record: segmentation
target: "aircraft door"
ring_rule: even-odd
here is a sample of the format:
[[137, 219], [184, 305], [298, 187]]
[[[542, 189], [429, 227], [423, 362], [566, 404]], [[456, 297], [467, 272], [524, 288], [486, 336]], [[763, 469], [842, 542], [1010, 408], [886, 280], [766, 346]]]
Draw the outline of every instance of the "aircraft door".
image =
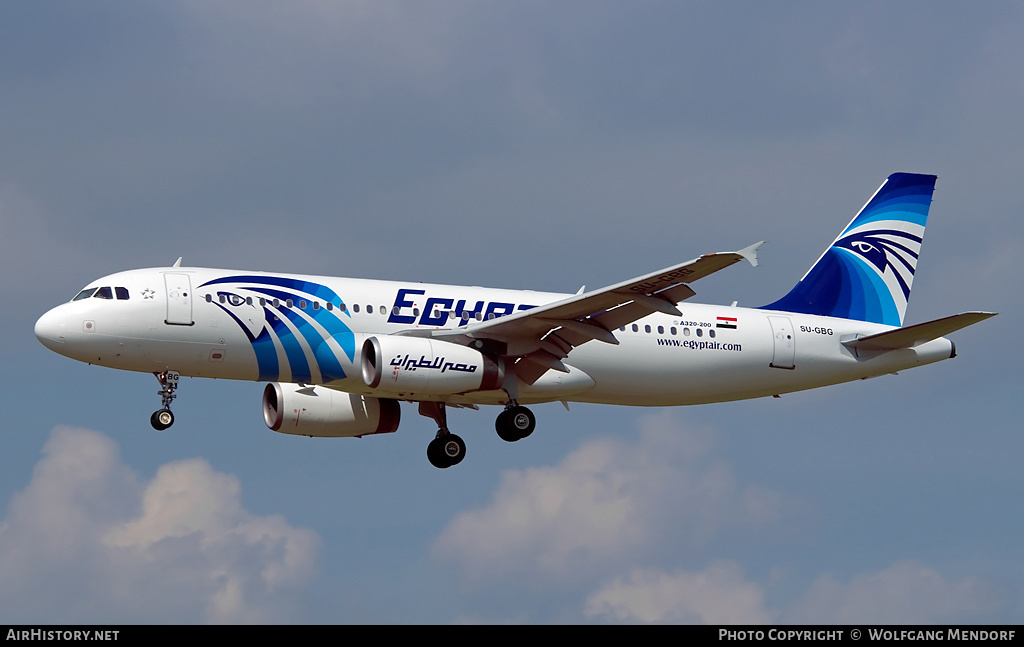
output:
[[193, 325], [192, 303], [193, 299], [189, 275], [182, 273], [165, 273], [165, 281], [167, 301], [167, 311], [165, 323], [171, 325]]
[[771, 367], [786, 369], [795, 369], [795, 334], [789, 317], [769, 316], [769, 322], [771, 326], [773, 335], [774, 351]]

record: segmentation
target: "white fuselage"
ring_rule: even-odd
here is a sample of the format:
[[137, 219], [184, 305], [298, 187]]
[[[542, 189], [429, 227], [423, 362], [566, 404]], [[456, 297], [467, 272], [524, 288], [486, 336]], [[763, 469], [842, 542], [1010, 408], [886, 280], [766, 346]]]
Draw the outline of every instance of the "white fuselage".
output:
[[[122, 272], [92, 282], [90, 288], [111, 288], [108, 298], [92, 295], [55, 307], [37, 322], [36, 334], [48, 348], [79, 361], [125, 370], [158, 373], [170, 370], [188, 376], [258, 381], [322, 384], [341, 391], [394, 399], [395, 393], [369, 389], [360, 371], [360, 349], [367, 336], [453, 328], [564, 299], [568, 294], [195, 268], [161, 268]], [[684, 303], [679, 305], [682, 317], [656, 313], [613, 332], [618, 345], [592, 341], [572, 349], [564, 363], [570, 373], [549, 371], [532, 385], [520, 384], [519, 400], [524, 403], [560, 400], [642, 406], [684, 405], [754, 398], [876, 376], [945, 359], [952, 355], [952, 343], [943, 338], [900, 350], [867, 352], [848, 349], [842, 342], [893, 328], [878, 324], [786, 312]], [[509, 399], [504, 391], [494, 390], [406, 399], [445, 401], [454, 404], [501, 404]]]

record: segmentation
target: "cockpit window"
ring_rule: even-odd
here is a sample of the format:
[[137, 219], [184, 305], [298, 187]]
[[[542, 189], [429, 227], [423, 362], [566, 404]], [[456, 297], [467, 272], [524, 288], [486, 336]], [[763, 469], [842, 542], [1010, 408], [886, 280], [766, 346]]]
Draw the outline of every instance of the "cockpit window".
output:
[[111, 287], [100, 287], [94, 295], [94, 298], [109, 299], [113, 299], [113, 293]]
[[117, 300], [129, 300], [129, 294], [128, 290], [124, 287], [115, 287], [114, 289]]
[[96, 290], [96, 288], [88, 288], [84, 289], [73, 298], [73, 301], [77, 301], [89, 298]]

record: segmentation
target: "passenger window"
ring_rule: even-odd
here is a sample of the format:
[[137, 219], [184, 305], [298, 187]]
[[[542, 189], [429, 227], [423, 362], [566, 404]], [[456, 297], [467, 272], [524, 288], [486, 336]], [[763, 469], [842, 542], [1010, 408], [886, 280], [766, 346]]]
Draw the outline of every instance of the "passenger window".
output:
[[219, 297], [219, 301], [222, 305], [223, 304], [226, 302], [226, 295], [222, 294], [220, 294]]
[[419, 308], [414, 308], [413, 311], [413, 316], [415, 317], [419, 317], [420, 313], [420, 312]]
[[677, 331], [676, 327], [671, 327], [670, 330], [670, 334], [674, 336], [677, 334]]
[[96, 288], [87, 288], [89, 289], [84, 289], [77, 295], [73, 299], [73, 301], [77, 301], [85, 299], [91, 297], [96, 290]]
[[645, 328], [645, 333], [650, 333], [651, 331], [651, 326], [649, 325], [645, 325], [644, 330]]
[[275, 298], [274, 298], [272, 302], [273, 307], [278, 308], [280, 307], [280, 303], [279, 299]]
[[94, 295], [94, 298], [109, 299], [113, 299], [112, 289], [109, 287], [100, 287]]
[[246, 304], [250, 306], [254, 305], [253, 304], [253, 300], [252, 297], [246, 297]]
[[299, 308], [302, 309], [306, 309], [306, 305], [307, 305], [305, 300], [300, 300], [299, 303]]
[[715, 330], [712, 329], [708, 331], [708, 333], [709, 337], [713, 338], [717, 335], [716, 334]]
[[385, 315], [387, 312], [387, 311], [386, 307], [382, 305], [379, 309], [381, 315]]
[[314, 310], [318, 310], [320, 309], [320, 305], [318, 301], [314, 301], [313, 304], [313, 308]]
[[697, 337], [702, 337], [703, 335], [703, 331], [701, 328], [697, 328], [695, 332]]
[[683, 335], [685, 336], [689, 336], [690, 334], [690, 330], [688, 327], [684, 327], [683, 330]]
[[353, 312], [355, 313], [359, 313], [360, 311], [360, 307], [358, 304], [354, 304], [353, 308]]
[[393, 307], [392, 312], [393, 315], [399, 315], [400, 313], [400, 309], [397, 305]]
[[129, 293], [126, 287], [115, 287], [114, 289], [117, 300], [129, 300]]
[[664, 334], [664, 327], [662, 326], [658, 326], [657, 329], [659, 334]]
[[340, 305], [339, 303], [339, 309], [341, 312], [345, 312], [347, 311], [347, 307], [345, 303], [341, 303]]
[[633, 332], [638, 332], [639, 328], [637, 324], [632, 324], [631, 328]]
[[286, 302], [286, 307], [291, 308], [293, 307], [293, 300], [289, 299], [287, 299]]
[[212, 303], [212, 295], [208, 293], [205, 296], [205, 298], [206, 302], [211, 303]]
[[259, 299], [259, 304], [261, 307], [266, 305], [266, 299], [262, 297], [260, 298]]

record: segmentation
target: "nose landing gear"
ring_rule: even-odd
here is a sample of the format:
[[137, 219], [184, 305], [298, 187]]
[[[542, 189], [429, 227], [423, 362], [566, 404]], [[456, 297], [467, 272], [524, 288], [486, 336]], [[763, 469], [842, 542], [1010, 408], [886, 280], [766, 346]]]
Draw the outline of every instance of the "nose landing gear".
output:
[[174, 392], [178, 385], [179, 373], [175, 371], [167, 371], [154, 374], [160, 383], [162, 389], [157, 394], [161, 396], [162, 402], [162, 408], [152, 414], [150, 421], [153, 428], [158, 431], [162, 431], [170, 427], [174, 421], [174, 416], [170, 409], [171, 403], [176, 396]]

